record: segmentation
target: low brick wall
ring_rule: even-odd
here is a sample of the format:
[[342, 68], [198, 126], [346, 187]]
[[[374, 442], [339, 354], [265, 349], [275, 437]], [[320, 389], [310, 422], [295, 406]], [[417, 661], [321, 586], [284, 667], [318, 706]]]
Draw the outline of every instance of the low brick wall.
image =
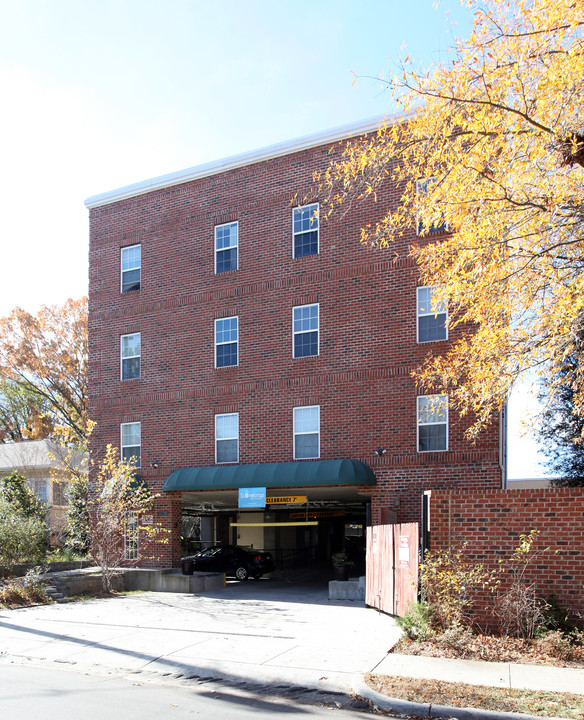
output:
[[584, 488], [538, 488], [517, 490], [449, 491], [430, 491], [430, 546], [432, 550], [460, 546], [464, 541], [468, 543], [469, 556], [491, 568], [499, 567], [501, 559], [509, 558], [519, 543], [519, 536], [533, 529], [539, 531], [533, 552], [549, 547], [549, 551], [540, 553], [530, 565], [526, 578], [535, 583], [538, 594], [544, 597], [555, 595], [563, 605], [584, 614]]

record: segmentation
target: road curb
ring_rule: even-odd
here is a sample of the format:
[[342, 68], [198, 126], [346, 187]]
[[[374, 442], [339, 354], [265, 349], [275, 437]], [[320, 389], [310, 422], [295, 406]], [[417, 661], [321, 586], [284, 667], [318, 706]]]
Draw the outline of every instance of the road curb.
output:
[[[445, 706], [412, 702], [396, 698], [392, 698], [373, 689], [366, 683], [363, 676], [355, 677], [352, 684], [354, 693], [368, 700], [378, 709], [384, 711], [392, 711], [404, 715], [411, 715], [421, 717], [444, 718], [457, 718], [457, 720], [542, 720], [541, 716], [535, 716], [527, 714], [507, 712], [499, 712], [477, 709]], [[565, 718], [548, 716], [544, 720], [566, 720]]]

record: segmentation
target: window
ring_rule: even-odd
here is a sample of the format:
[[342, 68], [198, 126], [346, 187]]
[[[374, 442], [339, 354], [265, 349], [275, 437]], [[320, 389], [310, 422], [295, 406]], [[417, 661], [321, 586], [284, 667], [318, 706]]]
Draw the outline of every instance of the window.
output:
[[124, 560], [137, 560], [139, 556], [138, 550], [139, 536], [139, 526], [137, 514], [131, 511], [126, 513], [124, 533]]
[[215, 226], [215, 273], [217, 274], [233, 270], [237, 270], [238, 266], [238, 221], [226, 224]]
[[68, 483], [63, 480], [52, 480], [52, 491], [53, 497], [52, 504], [58, 506], [64, 506], [68, 505], [67, 495], [68, 487]]
[[239, 417], [238, 413], [232, 413], [228, 414], [220, 414], [215, 416], [215, 433], [216, 455], [216, 463], [236, 463], [239, 461], [238, 446], [238, 421]]
[[122, 293], [134, 290], [139, 290], [141, 285], [141, 245], [134, 245], [136, 246], [124, 247], [121, 251], [121, 291]]
[[294, 437], [294, 459], [317, 459], [320, 455], [320, 406], [306, 406], [294, 408], [293, 413]]
[[[437, 224], [433, 223], [427, 226], [419, 210], [416, 217], [416, 234], [419, 235], [433, 233], [440, 233], [444, 232], [448, 229], [446, 222], [443, 221]], [[427, 195], [430, 191], [432, 186], [435, 182], [435, 178], [426, 178], [416, 180], [416, 192], [417, 196], [422, 196]]]
[[140, 378], [141, 364], [141, 336], [140, 332], [121, 336], [121, 379], [124, 380]]
[[28, 486], [32, 491], [40, 502], [45, 505], [49, 503], [50, 498], [49, 493], [49, 483], [52, 481], [45, 479], [27, 479], [26, 482]]
[[430, 395], [417, 397], [417, 416], [418, 452], [437, 451], [446, 451], [448, 447], [448, 397], [444, 395]]
[[293, 357], [298, 358], [311, 356], [315, 356], [319, 354], [319, 305], [316, 304], [293, 307]]
[[319, 250], [319, 232], [318, 209], [318, 203], [314, 203], [293, 210], [293, 257], [296, 258], [305, 256], [318, 254]]
[[216, 368], [219, 368], [238, 365], [238, 316], [215, 320], [215, 337], [216, 359]]
[[417, 340], [419, 343], [444, 340], [448, 338], [446, 325], [447, 315], [447, 306], [443, 303], [438, 303], [434, 301], [435, 287], [417, 287]]
[[125, 423], [121, 424], [121, 452], [122, 460], [128, 462], [135, 457], [135, 466], [139, 469], [141, 461], [141, 422], [134, 422], [132, 423]]

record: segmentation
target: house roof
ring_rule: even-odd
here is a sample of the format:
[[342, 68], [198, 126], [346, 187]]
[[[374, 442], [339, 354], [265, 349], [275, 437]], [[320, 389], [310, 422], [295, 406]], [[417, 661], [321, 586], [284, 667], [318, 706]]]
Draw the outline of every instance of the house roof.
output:
[[[63, 453], [63, 448], [54, 441], [46, 440], [27, 441], [15, 443], [6, 443], [0, 444], [0, 474], [10, 473], [15, 469], [21, 471], [26, 469], [43, 470], [60, 466], [59, 458]], [[86, 454], [80, 451], [75, 451], [73, 458], [75, 464], [78, 468], [85, 460]], [[50, 458], [50, 453], [54, 454], [56, 459]]]
[[85, 206], [91, 209], [150, 192], [155, 190], [169, 187], [229, 171], [234, 169], [319, 146], [376, 131], [383, 122], [391, 124], [407, 119], [408, 115], [401, 113], [395, 113], [387, 116], [379, 116], [358, 122], [340, 126], [317, 133], [276, 144], [252, 151], [228, 157], [143, 181], [89, 197], [85, 201]]

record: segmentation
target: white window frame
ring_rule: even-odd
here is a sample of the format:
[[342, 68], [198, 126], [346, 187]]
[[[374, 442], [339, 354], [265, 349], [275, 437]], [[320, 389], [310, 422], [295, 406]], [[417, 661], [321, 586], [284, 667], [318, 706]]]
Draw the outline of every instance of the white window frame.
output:
[[[295, 241], [297, 235], [301, 235], [305, 232], [310, 232], [316, 230], [317, 234], [317, 246], [316, 255], [320, 254], [320, 238], [319, 207], [319, 203], [317, 202], [293, 208], [292, 219], [292, 258], [297, 258], [295, 250], [296, 245]], [[315, 207], [316, 211], [312, 216], [311, 226], [315, 220], [315, 227], [310, 230], [305, 230], [298, 232], [295, 231], [295, 217], [296, 213], [310, 207]], [[309, 257], [313, 255], [301, 255], [300, 257]]]
[[[235, 464], [239, 463], [239, 412], [234, 413], [220, 413], [215, 415], [215, 464]], [[218, 458], [219, 455], [218, 450], [218, 442], [227, 440], [237, 440], [237, 451], [235, 460], [221, 461]], [[236, 417], [237, 433], [234, 437], [226, 437], [218, 438], [218, 422], [219, 418], [225, 418], [228, 417]]]
[[[141, 332], [131, 333], [125, 334], [120, 336], [120, 378], [122, 381], [129, 380], [133, 380], [140, 379], [141, 375]], [[132, 336], [138, 336], [139, 338], [140, 351], [138, 355], [132, 355], [124, 356], [124, 338], [134, 337]], [[131, 360], [136, 358], [140, 359], [139, 360], [139, 371], [137, 377], [125, 378], [124, 377], [123, 369], [124, 365], [124, 360]]]
[[[140, 282], [139, 287], [134, 289], [136, 290], [140, 290], [142, 286], [141, 269], [141, 244], [139, 243], [134, 245], [122, 247], [120, 253], [120, 268], [121, 272], [120, 281], [120, 293], [133, 292], [134, 290], [127, 290], [125, 292], [123, 288], [124, 284], [124, 273], [134, 270], [140, 270]], [[140, 263], [137, 265], [125, 268], [124, 267], [124, 253], [135, 248], [140, 248]]]
[[[238, 316], [230, 316], [228, 317], [216, 318], [214, 322], [214, 327], [215, 331], [214, 336], [214, 351], [215, 369], [220, 369], [230, 367], [237, 367], [239, 364], [239, 327]], [[217, 342], [217, 324], [223, 321], [230, 320], [234, 318], [237, 322], [236, 329], [237, 337], [235, 341], [231, 340], [224, 342]], [[217, 349], [219, 345], [232, 344], [234, 341], [236, 344], [236, 361], [235, 365], [226, 365], [218, 366], [217, 361]]]
[[[293, 454], [294, 460], [298, 459], [301, 460], [320, 459], [320, 405], [312, 405], [310, 406], [298, 406], [293, 408]], [[296, 452], [296, 438], [300, 435], [314, 435], [315, 433], [318, 437], [318, 449], [315, 457], [298, 458]], [[308, 410], [311, 409], [316, 409], [317, 413], [317, 430], [305, 431], [297, 431], [296, 427], [297, 423], [296, 414], [296, 410]]]
[[138, 514], [133, 511], [127, 511], [125, 516], [124, 527], [124, 559], [130, 561], [139, 559], [139, 521]]
[[[239, 269], [239, 250], [238, 246], [239, 236], [239, 221], [232, 221], [232, 222], [216, 225], [214, 229], [214, 270], [215, 274], [223, 274], [223, 272], [231, 272]], [[218, 253], [232, 248], [236, 248], [236, 266], [231, 270], [218, 273], [217, 270], [217, 261]], [[218, 248], [217, 245], [218, 240], [217, 235], [218, 229], [227, 227], [234, 226], [235, 228], [235, 244], [225, 248]]]
[[[449, 418], [448, 395], [434, 394], [436, 395], [425, 395], [417, 396], [416, 401], [416, 421], [417, 449], [418, 453], [437, 452], [447, 452], [449, 444]], [[445, 448], [424, 450], [420, 449], [420, 427], [430, 425], [445, 425], [446, 429], [445, 438]], [[445, 402], [445, 420], [441, 420], [438, 422], [420, 422], [420, 407], [423, 401], [434, 399]]]
[[[295, 359], [302, 359], [308, 357], [317, 357], [320, 353], [320, 310], [319, 303], [310, 303], [306, 305], [294, 306], [292, 310], [292, 327], [293, 331], [292, 336], [292, 357]], [[316, 331], [317, 337], [317, 351], [315, 355], [309, 355], [295, 356], [295, 340], [297, 335], [311, 333]], [[317, 309], [317, 315], [316, 317], [317, 325], [316, 329], [303, 330], [295, 331], [295, 312], [304, 308], [310, 308], [315, 306]]]
[[[120, 428], [120, 437], [121, 457], [123, 461], [125, 459], [124, 452], [125, 448], [139, 448], [139, 461], [135, 466], [137, 469], [141, 467], [141, 422], [129, 422], [127, 423], [121, 423]], [[140, 437], [140, 441], [138, 445], [124, 445], [124, 432], [123, 428], [133, 425], [137, 425]]]
[[[420, 286], [416, 288], [416, 335], [417, 343], [439, 342], [448, 341], [448, 328], [447, 324], [448, 318], [448, 309], [445, 305], [443, 310], [439, 312], [432, 310], [433, 300], [432, 296], [430, 299], [430, 308], [421, 311], [420, 306], [421, 303], [420, 298], [421, 291], [431, 289], [431, 294], [433, 297], [434, 292], [439, 286]], [[420, 340], [420, 318], [422, 317], [431, 316], [436, 318], [439, 315], [445, 315], [444, 326], [445, 336], [446, 337], [434, 340]]]

